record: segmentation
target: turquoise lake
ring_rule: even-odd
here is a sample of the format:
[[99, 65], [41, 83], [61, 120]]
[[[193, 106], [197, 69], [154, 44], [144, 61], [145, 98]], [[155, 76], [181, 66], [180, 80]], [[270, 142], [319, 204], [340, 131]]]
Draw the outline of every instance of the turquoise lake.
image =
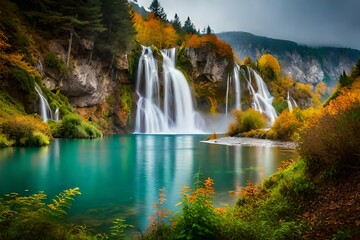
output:
[[76, 197], [68, 216], [67, 221], [74, 223], [85, 224], [100, 231], [107, 231], [113, 220], [118, 217], [124, 217], [128, 223], [134, 225], [136, 229], [143, 231], [149, 222], [149, 218], [153, 213], [152, 204], [158, 202], [159, 188], [165, 188], [167, 202], [164, 206], [174, 211], [180, 210], [181, 206], [175, 207], [176, 203], [182, 200], [180, 193], [183, 186], [193, 186], [195, 174], [201, 169], [205, 177], [214, 178], [216, 195], [213, 201], [217, 207], [223, 204], [233, 204], [236, 200], [228, 197], [228, 191], [234, 190], [238, 186], [245, 186], [248, 180], [255, 184], [274, 173], [283, 160], [298, 158], [297, 152], [273, 147], [233, 146], [214, 145], [200, 142], [206, 137], [202, 135], [111, 135], [100, 139], [90, 140], [76, 140], [54, 139], [50, 146], [39, 148], [10, 148], [0, 149], [0, 194], [15, 192], [25, 195], [44, 191], [50, 199], [63, 190], [76, 187], [80, 188], [81, 195]]

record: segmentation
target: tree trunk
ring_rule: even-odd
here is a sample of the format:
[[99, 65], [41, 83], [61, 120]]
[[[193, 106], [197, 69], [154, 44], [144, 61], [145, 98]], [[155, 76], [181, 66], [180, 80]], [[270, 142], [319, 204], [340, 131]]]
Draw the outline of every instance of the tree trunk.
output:
[[66, 66], [68, 70], [69, 68], [69, 64], [71, 51], [72, 45], [73, 32], [71, 30], [70, 35], [68, 47], [66, 62]]
[[89, 66], [90, 65], [92, 60], [93, 53], [93, 49], [91, 49], [90, 55], [88, 61]]

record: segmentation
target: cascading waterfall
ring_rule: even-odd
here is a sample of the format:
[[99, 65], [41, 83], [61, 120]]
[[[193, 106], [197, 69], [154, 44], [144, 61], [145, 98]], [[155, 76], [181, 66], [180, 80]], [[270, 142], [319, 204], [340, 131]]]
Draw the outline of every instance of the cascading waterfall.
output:
[[287, 102], [289, 111], [292, 112], [294, 108], [298, 107], [298, 106], [295, 100], [291, 97], [290, 96], [289, 91], [287, 91]]
[[[240, 67], [236, 62], [233, 71], [233, 75], [228, 77], [227, 81], [226, 96], [226, 109], [225, 111], [227, 116], [229, 109], [229, 99], [230, 89], [234, 88], [235, 102], [235, 108], [241, 110], [241, 98], [240, 79]], [[233, 83], [233, 87], [232, 85]]]
[[158, 75], [157, 64], [152, 52], [151, 47], [143, 47], [142, 53], [139, 61], [137, 77], [137, 93], [139, 97], [136, 118], [135, 133], [200, 133], [200, 129], [203, 124], [202, 118], [194, 109], [192, 100], [193, 98], [189, 86], [185, 77], [175, 66], [175, 49], [162, 50], [163, 62], [164, 83], [162, 87], [164, 92], [161, 96], [161, 85]]
[[40, 100], [40, 104], [39, 109], [42, 120], [45, 122], [49, 120], [59, 121], [59, 108], [56, 109], [54, 113], [52, 111], [49, 105], [47, 100], [42, 92], [41, 88], [39, 87], [37, 83], [35, 83], [35, 89], [38, 94]]
[[151, 133], [168, 132], [168, 126], [163, 113], [160, 108], [160, 85], [157, 68], [157, 64], [152, 52], [151, 47], [144, 47], [143, 45], [142, 53], [139, 60], [137, 76], [137, 82], [136, 91], [139, 97], [137, 104], [136, 121], [135, 128], [135, 132], [142, 133]]
[[269, 120], [270, 125], [271, 124], [276, 120], [277, 116], [276, 110], [275, 109], [272, 104], [273, 98], [273, 97], [269, 92], [267, 87], [265, 83], [258, 73], [257, 73], [252, 69], [248, 68], [249, 74], [250, 72], [254, 76], [257, 89], [257, 92], [253, 87], [251, 81], [251, 76], [248, 80], [247, 78], [248, 84], [248, 88], [253, 97], [252, 108], [256, 109], [255, 110], [265, 114]]
[[199, 117], [194, 109], [193, 102], [193, 97], [189, 86], [187, 81], [185, 77], [175, 66], [175, 58], [176, 48], [161, 50], [163, 58], [163, 68], [165, 88], [164, 89], [164, 112], [165, 118], [168, 122], [168, 124], [173, 132], [182, 133], [191, 133], [198, 132], [199, 125]]
[[241, 110], [241, 97], [240, 80], [240, 66], [236, 63], [235, 62], [234, 72], [234, 76], [235, 94], [235, 108]]

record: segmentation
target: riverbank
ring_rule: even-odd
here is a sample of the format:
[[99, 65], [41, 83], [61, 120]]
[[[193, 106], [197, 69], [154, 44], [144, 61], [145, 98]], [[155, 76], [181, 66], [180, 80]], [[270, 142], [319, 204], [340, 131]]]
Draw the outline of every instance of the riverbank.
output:
[[273, 147], [277, 147], [285, 149], [296, 149], [298, 145], [294, 142], [290, 141], [277, 141], [266, 139], [249, 138], [237, 137], [220, 137], [222, 138], [208, 140], [200, 141], [204, 143], [215, 144], [233, 146], [252, 146]]

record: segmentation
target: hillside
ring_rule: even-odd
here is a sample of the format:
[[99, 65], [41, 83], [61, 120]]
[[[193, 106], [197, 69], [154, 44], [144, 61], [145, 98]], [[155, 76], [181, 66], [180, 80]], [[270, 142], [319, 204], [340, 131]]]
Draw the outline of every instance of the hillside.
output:
[[291, 41], [274, 39], [255, 35], [245, 32], [226, 32], [217, 34], [220, 38], [229, 43], [233, 48], [239, 59], [243, 59], [248, 56], [255, 60], [265, 53], [270, 53], [276, 57], [280, 62], [284, 73], [288, 73], [297, 81], [305, 83], [316, 83], [323, 81], [330, 85], [334, 85], [338, 80], [339, 75], [344, 71], [348, 74], [352, 67], [360, 57], [360, 51], [358, 50], [347, 48], [325, 47], [311, 47], [300, 45]]

